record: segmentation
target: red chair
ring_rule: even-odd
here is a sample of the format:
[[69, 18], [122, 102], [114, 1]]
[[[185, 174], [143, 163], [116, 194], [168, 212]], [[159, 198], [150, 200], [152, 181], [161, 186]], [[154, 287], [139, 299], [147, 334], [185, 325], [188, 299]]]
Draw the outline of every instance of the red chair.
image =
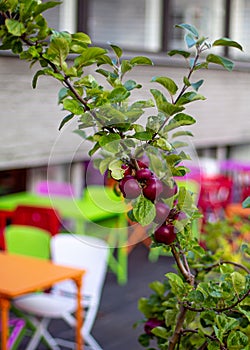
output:
[[229, 178], [225, 176], [218, 175], [216, 176], [210, 176], [212, 177], [202, 176], [201, 181], [200, 193], [198, 201], [198, 207], [201, 211], [203, 215], [203, 225], [208, 221], [214, 221], [219, 219], [225, 215], [225, 209], [228, 204], [231, 203], [232, 199], [233, 181]]
[[26, 225], [33, 226], [44, 229], [51, 233], [52, 237], [53, 236], [60, 232], [61, 222], [60, 217], [56, 210], [52, 208], [48, 207], [43, 207], [23, 205], [19, 205], [13, 213], [12, 220], [12, 224], [17, 225]]
[[11, 223], [11, 221], [13, 213], [10, 211], [4, 210], [0, 210], [0, 250], [5, 250], [4, 232], [5, 227], [9, 224]]

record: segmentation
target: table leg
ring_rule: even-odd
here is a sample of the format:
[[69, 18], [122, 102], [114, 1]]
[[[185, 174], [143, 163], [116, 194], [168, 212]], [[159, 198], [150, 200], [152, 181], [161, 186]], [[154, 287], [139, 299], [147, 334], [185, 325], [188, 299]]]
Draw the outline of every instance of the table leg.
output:
[[75, 279], [75, 281], [77, 288], [77, 303], [76, 320], [77, 324], [76, 325], [76, 349], [79, 350], [83, 350], [84, 348], [84, 342], [81, 330], [83, 321], [83, 317], [82, 298], [81, 292], [82, 282], [82, 277]]
[[9, 314], [10, 303], [8, 299], [1, 299], [0, 303], [1, 311], [1, 315], [2, 333], [1, 338], [2, 346], [2, 350], [7, 350], [8, 332]]

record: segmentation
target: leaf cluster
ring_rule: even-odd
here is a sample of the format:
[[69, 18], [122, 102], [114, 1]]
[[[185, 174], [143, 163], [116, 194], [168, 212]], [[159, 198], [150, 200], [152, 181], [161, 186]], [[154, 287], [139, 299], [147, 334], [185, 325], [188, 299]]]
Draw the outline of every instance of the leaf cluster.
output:
[[147, 297], [142, 297], [138, 303], [138, 307], [144, 317], [141, 323], [145, 326], [150, 319], [164, 320], [163, 324], [152, 329], [151, 333], [145, 332], [140, 335], [138, 339], [141, 345], [148, 349], [156, 349], [150, 344], [157, 344], [157, 349], [165, 350], [169, 349], [169, 340], [174, 332], [181, 308], [185, 308], [186, 314], [178, 339], [178, 349], [182, 350], [201, 349], [226, 349], [230, 350], [237, 349], [248, 350], [250, 337], [250, 302], [249, 298], [250, 288], [250, 276], [248, 268], [240, 264], [236, 266], [227, 261], [218, 261], [216, 256], [210, 250], [199, 254], [194, 250], [188, 253], [189, 263], [196, 275], [196, 284], [192, 286], [184, 280], [180, 273], [167, 273], [163, 282], [157, 281], [150, 284], [151, 294]]

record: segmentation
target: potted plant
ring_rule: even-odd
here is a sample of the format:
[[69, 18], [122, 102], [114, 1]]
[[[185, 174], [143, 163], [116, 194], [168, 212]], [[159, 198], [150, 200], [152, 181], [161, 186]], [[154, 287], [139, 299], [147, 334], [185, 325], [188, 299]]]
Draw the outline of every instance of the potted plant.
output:
[[[214, 64], [218, 65], [230, 71], [233, 67], [233, 62], [209, 51], [214, 47], [227, 46], [242, 50], [240, 44], [228, 38], [221, 38], [210, 43], [208, 38], [201, 36], [196, 28], [189, 24], [180, 24], [176, 26], [184, 31], [187, 50], [174, 50], [168, 53], [169, 57], [177, 55], [186, 60], [187, 72], [180, 87], [172, 78], [165, 76], [156, 76], [152, 78], [151, 99], [132, 100], [134, 90], [142, 88], [141, 84], [126, 76], [138, 65], [152, 65], [152, 60], [144, 56], [137, 56], [130, 59], [123, 59], [123, 50], [116, 45], [110, 44], [110, 51], [100, 47], [91, 46], [91, 39], [84, 33], [58, 32], [48, 27], [42, 13], [50, 8], [57, 6], [57, 2], [43, 2], [36, 0], [0, 0], [0, 12], [3, 24], [0, 26], [1, 50], [9, 50], [31, 64], [38, 63], [40, 67], [33, 79], [34, 89], [40, 76], [48, 76], [57, 80], [63, 85], [59, 93], [59, 103], [67, 113], [60, 126], [60, 130], [71, 118], [78, 118], [79, 124], [78, 135], [93, 144], [88, 156], [95, 157], [95, 164], [103, 175], [107, 170], [115, 183], [115, 191], [130, 203], [131, 209], [128, 213], [129, 219], [145, 227], [154, 245], [172, 253], [176, 263], [177, 273], [167, 273], [164, 283], [157, 281], [151, 284], [153, 291], [152, 297], [140, 299], [139, 307], [145, 316], [145, 332], [140, 338], [141, 344], [149, 349], [154, 349], [149, 345], [152, 339], [156, 341], [154, 348], [171, 350], [206, 349], [210, 350], [225, 349], [250, 349], [249, 342], [250, 305], [249, 301], [250, 283], [248, 268], [241, 264], [237, 265], [224, 261], [217, 255], [203, 249], [192, 232], [192, 224], [200, 215], [194, 203], [192, 193], [183, 187], [177, 185], [176, 178], [184, 176], [189, 170], [183, 163], [191, 158], [183, 149], [185, 145], [181, 138], [193, 136], [188, 127], [197, 121], [185, 111], [189, 104], [206, 98], [198, 92], [203, 83], [202, 79], [194, 80], [195, 72]], [[95, 78], [92, 74], [85, 73], [86, 67], [91, 67], [102, 79]], [[147, 111], [146, 123], [141, 123], [140, 118]], [[244, 254], [249, 252], [244, 245]], [[101, 83], [104, 76], [106, 83]]]

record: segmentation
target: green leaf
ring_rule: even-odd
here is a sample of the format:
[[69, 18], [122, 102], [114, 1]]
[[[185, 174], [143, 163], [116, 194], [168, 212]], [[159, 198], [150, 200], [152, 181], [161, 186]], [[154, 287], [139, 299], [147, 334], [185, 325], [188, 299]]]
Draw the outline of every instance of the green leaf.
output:
[[132, 134], [132, 137], [142, 141], [147, 141], [152, 139], [153, 133], [149, 131], [144, 131], [140, 132], [136, 132], [133, 136]]
[[163, 114], [159, 114], [156, 116], [149, 116], [147, 120], [147, 124], [146, 127], [148, 130], [152, 130], [154, 132], [158, 132], [158, 131], [163, 124], [166, 119], [166, 118]]
[[162, 92], [156, 89], [150, 89], [150, 91], [155, 99], [158, 110], [163, 113], [167, 116], [171, 116], [185, 109], [184, 107], [177, 105], [171, 103], [167, 101], [166, 97], [162, 94]]
[[141, 334], [138, 338], [138, 342], [144, 347], [145, 347], [149, 346], [151, 338], [151, 336], [147, 334]]
[[163, 138], [161, 137], [156, 139], [152, 142], [152, 146], [159, 148], [165, 151], [171, 151], [173, 147], [172, 146], [165, 138]]
[[175, 95], [178, 90], [178, 87], [173, 80], [167, 77], [153, 77], [151, 80], [151, 82], [156, 82], [160, 84], [168, 90], [168, 91], [171, 95]]
[[121, 64], [121, 70], [122, 76], [126, 73], [130, 71], [133, 67], [128, 60], [123, 60]]
[[175, 324], [177, 316], [177, 310], [173, 309], [168, 309], [164, 312], [165, 322], [166, 326], [169, 327], [173, 326], [173, 324]]
[[179, 99], [177, 102], [177, 105], [181, 105], [189, 103], [194, 101], [201, 100], [205, 100], [206, 98], [202, 95], [198, 94], [194, 91], [190, 92], [188, 92], [183, 94]]
[[185, 38], [186, 46], [187, 44], [188, 48], [191, 48], [196, 45], [196, 39], [195, 41], [193, 35], [189, 34], [186, 34]]
[[189, 80], [186, 76], [184, 76], [183, 81], [184, 84], [189, 87], [190, 85], [191, 87], [191, 84]]
[[118, 180], [122, 179], [123, 177], [124, 170], [121, 167], [123, 163], [121, 160], [114, 159], [111, 163], [110, 163], [108, 167], [111, 172], [111, 175], [113, 179]]
[[51, 42], [46, 53], [46, 54], [52, 62], [62, 67], [69, 53], [70, 48], [71, 36], [69, 33], [65, 32], [54, 32], [52, 36], [51, 37]]
[[86, 44], [91, 44], [91, 40], [89, 36], [86, 34], [81, 32], [77, 32], [77, 33], [72, 34], [72, 40], [77, 43]]
[[231, 275], [231, 277], [233, 285], [234, 290], [238, 297], [240, 296], [241, 292], [243, 292], [245, 288], [246, 280], [244, 276], [238, 272], [236, 271], [234, 271]]
[[43, 12], [44, 12], [44, 11], [57, 6], [61, 4], [61, 2], [49, 1], [44, 3], [39, 3], [34, 13], [34, 16], [36, 16]]
[[158, 327], [160, 326], [153, 328], [151, 332], [156, 336], [160, 338], [162, 338], [167, 340], [169, 338], [169, 334], [166, 328], [162, 327]]
[[113, 50], [117, 57], [119, 58], [121, 57], [123, 52], [121, 48], [113, 44], [110, 44], [110, 46]]
[[64, 125], [74, 117], [74, 114], [70, 114], [65, 117], [63, 119], [60, 124], [59, 129], [60, 131]]
[[133, 58], [129, 61], [132, 66], [139, 65], [153, 65], [153, 62], [148, 57], [142, 56], [137, 56]]
[[98, 57], [104, 55], [106, 52], [106, 50], [102, 48], [96, 47], [89, 47], [79, 56], [74, 60], [74, 66], [78, 68], [79, 68], [90, 65], [94, 63]]
[[212, 54], [209, 54], [206, 58], [206, 60], [207, 62], [217, 64], [222, 66], [226, 69], [230, 71], [233, 69], [234, 65], [234, 63], [232, 61], [220, 56]]
[[94, 126], [96, 125], [96, 123], [91, 114], [89, 113], [91, 112], [86, 112], [81, 115], [80, 120], [81, 124], [79, 126], [80, 129], [82, 129]]
[[138, 89], [142, 87], [142, 85], [138, 84], [133, 80], [129, 80], [124, 83], [124, 88], [125, 86], [126, 90], [130, 91], [136, 88], [138, 88]]
[[231, 38], [224, 38], [226, 37], [215, 40], [212, 44], [212, 46], [222, 46], [233, 47], [238, 49], [242, 51], [243, 51], [243, 49], [241, 45], [237, 42], [230, 39]]
[[36, 88], [37, 84], [38, 78], [43, 75], [47, 75], [46, 74], [44, 70], [38, 70], [35, 74], [32, 81], [32, 87], [35, 88]]
[[198, 290], [192, 290], [188, 295], [188, 299], [190, 302], [201, 303], [204, 301], [204, 295]]
[[228, 337], [227, 341], [227, 345], [229, 350], [243, 350], [243, 347], [247, 346], [249, 343], [249, 339], [247, 335], [242, 332], [237, 330], [238, 331], [231, 331]]
[[210, 327], [215, 323], [215, 319], [216, 313], [213, 311], [203, 311], [205, 312], [201, 312], [200, 317], [202, 327], [207, 328], [205, 327]]
[[178, 113], [180, 114], [175, 115], [164, 128], [163, 131], [165, 133], [170, 131], [181, 126], [190, 125], [194, 124], [196, 121], [193, 117], [187, 114], [183, 113]]
[[190, 52], [181, 50], [172, 50], [168, 52], [168, 54], [169, 56], [180, 55], [184, 57], [185, 58], [189, 58], [191, 54]]
[[133, 214], [137, 221], [139, 223], [143, 226], [146, 226], [152, 222], [156, 214], [155, 207], [155, 205], [148, 199], [143, 196], [139, 196], [136, 200], [134, 205], [133, 208]]
[[23, 34], [24, 34], [26, 30], [24, 25], [18, 21], [13, 19], [6, 19], [5, 23], [7, 28], [9, 32], [10, 33], [15, 36], [19, 37]]
[[120, 143], [121, 139], [119, 135], [117, 134], [112, 133], [110, 134], [104, 135], [100, 137], [99, 142], [100, 146], [105, 150], [109, 152], [114, 153], [118, 152], [120, 148]]
[[175, 132], [172, 136], [172, 138], [175, 138], [181, 136], [189, 136], [193, 137], [193, 136], [192, 132], [188, 131], [177, 131], [179, 132]]
[[121, 102], [125, 100], [130, 96], [130, 92], [128, 91], [123, 87], [118, 87], [114, 89], [113, 89], [109, 95], [108, 98], [109, 99], [111, 103], [117, 103]]
[[179, 296], [182, 295], [182, 294], [185, 289], [184, 283], [180, 276], [172, 272], [170, 272], [164, 275], [169, 279], [169, 284], [170, 282], [171, 288], [173, 293]]
[[189, 32], [197, 38], [199, 37], [199, 34], [196, 28], [195, 27], [195, 26], [189, 24], [183, 23], [181, 24], [179, 24], [175, 26], [175, 27], [187, 30]]
[[72, 99], [66, 99], [63, 101], [63, 105], [64, 109], [69, 111], [73, 114], [78, 115], [80, 115], [84, 113], [84, 109], [82, 105], [77, 101]]
[[250, 196], [249, 196], [243, 201], [242, 206], [244, 208], [250, 208]]
[[221, 348], [219, 343], [215, 341], [210, 341], [209, 339], [207, 350], [220, 350]]
[[192, 86], [194, 90], [198, 91], [201, 85], [203, 84], [204, 80], [202, 80], [204, 79], [200, 80], [196, 82], [191, 84], [191, 86]]

